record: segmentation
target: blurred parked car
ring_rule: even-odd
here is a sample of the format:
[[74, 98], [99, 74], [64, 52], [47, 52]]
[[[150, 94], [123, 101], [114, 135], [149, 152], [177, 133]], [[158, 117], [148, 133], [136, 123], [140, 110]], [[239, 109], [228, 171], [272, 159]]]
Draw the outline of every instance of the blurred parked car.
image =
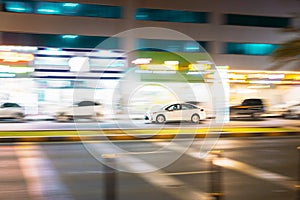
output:
[[266, 112], [267, 114], [267, 116], [276, 117], [282, 117], [284, 114], [288, 109], [288, 107], [291, 105], [283, 104], [279, 104], [275, 105], [269, 106]]
[[270, 106], [267, 110], [267, 116], [276, 117], [289, 117], [287, 116], [291, 114], [290, 112], [289, 114], [289, 109], [294, 106], [300, 103], [290, 102], [288, 103], [286, 103], [274, 105]]
[[24, 108], [20, 106], [20, 105], [16, 103], [6, 102], [7, 103], [3, 103], [0, 107], [0, 118], [5, 119], [20, 119], [20, 120], [24, 118], [25, 116]]
[[254, 119], [260, 118], [265, 112], [264, 104], [262, 99], [252, 98], [248, 99], [246, 99], [239, 105], [231, 106], [230, 109], [230, 117], [233, 118], [246, 117], [250, 117]]
[[289, 106], [285, 112], [283, 113], [283, 117], [286, 118], [300, 118], [300, 103], [297, 104]]
[[171, 121], [190, 121], [193, 123], [198, 123], [201, 121], [206, 119], [206, 113], [204, 109], [205, 108], [200, 108], [194, 105], [187, 103], [176, 103], [174, 104], [169, 104], [164, 106], [157, 110], [147, 112], [144, 119], [147, 121], [159, 123], [163, 123]]
[[82, 101], [72, 106], [68, 107], [60, 110], [57, 112], [55, 117], [56, 121], [67, 121], [75, 119], [86, 119], [101, 120], [101, 119], [103, 116], [103, 108], [101, 104], [93, 101]]

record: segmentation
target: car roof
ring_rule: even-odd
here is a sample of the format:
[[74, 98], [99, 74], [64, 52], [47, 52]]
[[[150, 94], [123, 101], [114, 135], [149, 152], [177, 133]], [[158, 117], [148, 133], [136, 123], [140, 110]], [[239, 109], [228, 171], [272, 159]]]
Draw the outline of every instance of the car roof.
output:
[[186, 104], [191, 105], [197, 107], [198, 107], [198, 106], [191, 103], [185, 102], [172, 102], [174, 103], [164, 104], [162, 107], [162, 108], [170, 106], [176, 104]]

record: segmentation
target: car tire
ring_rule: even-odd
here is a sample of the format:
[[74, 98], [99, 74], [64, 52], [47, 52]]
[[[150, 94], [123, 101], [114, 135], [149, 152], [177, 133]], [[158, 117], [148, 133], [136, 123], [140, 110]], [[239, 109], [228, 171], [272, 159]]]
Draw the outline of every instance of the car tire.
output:
[[24, 114], [22, 113], [16, 113], [14, 116], [15, 119], [19, 119], [20, 120], [24, 118]]
[[97, 123], [97, 121], [101, 121], [103, 117], [104, 116], [100, 113], [96, 113], [95, 117], [94, 115], [94, 119]]
[[24, 117], [25, 117], [23, 113], [17, 113], [12, 117], [19, 122], [24, 122]]
[[291, 110], [287, 110], [283, 115], [284, 118], [287, 119], [293, 118], [293, 114]]
[[162, 124], [166, 122], [166, 119], [164, 115], [158, 115], [156, 118], [156, 122], [160, 124]]
[[61, 122], [65, 122], [70, 120], [70, 117], [66, 115], [59, 115], [56, 117], [56, 121]]
[[191, 122], [194, 123], [199, 123], [200, 121], [200, 116], [197, 114], [193, 114], [191, 118]]
[[252, 113], [251, 117], [253, 117], [251, 118], [255, 120], [260, 118], [260, 114], [258, 113]]

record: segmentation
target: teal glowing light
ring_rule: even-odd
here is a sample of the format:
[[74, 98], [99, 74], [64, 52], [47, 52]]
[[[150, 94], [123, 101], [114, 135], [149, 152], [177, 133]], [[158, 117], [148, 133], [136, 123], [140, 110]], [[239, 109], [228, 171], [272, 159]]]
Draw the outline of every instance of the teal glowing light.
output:
[[25, 13], [27, 12], [31, 12], [31, 9], [30, 8], [26, 6], [24, 2], [7, 2], [5, 5], [5, 9], [9, 12], [21, 12]]
[[60, 12], [58, 10], [50, 9], [38, 9], [37, 12], [41, 14], [59, 14]]
[[62, 38], [65, 39], [74, 39], [78, 37], [78, 35], [63, 35]]
[[260, 44], [254, 43], [252, 44], [244, 44], [244, 47], [247, 54], [256, 55], [268, 55], [273, 52], [276, 47], [275, 45], [271, 44]]
[[186, 50], [189, 51], [199, 50], [199, 47], [197, 46], [188, 46], [190, 47], [185, 47]]
[[227, 53], [231, 54], [235, 54], [254, 55], [264, 55], [262, 56], [270, 55], [278, 46], [279, 45], [275, 44], [257, 43], [227, 43]]
[[25, 8], [17, 7], [8, 7], [7, 10], [14, 12], [23, 12], [27, 10]]
[[76, 7], [80, 4], [76, 3], [65, 3], [64, 2], [63, 7]]

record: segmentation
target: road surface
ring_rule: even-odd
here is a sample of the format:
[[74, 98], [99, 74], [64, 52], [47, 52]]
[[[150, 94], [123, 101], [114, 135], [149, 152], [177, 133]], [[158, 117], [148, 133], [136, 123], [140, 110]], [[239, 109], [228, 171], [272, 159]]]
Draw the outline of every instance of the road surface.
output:
[[[106, 143], [102, 142], [78, 143], [42, 143], [4, 144], [0, 145], [0, 199], [23, 199], [65, 199], [84, 200], [89, 199], [106, 200], [105, 195], [115, 191], [116, 199], [121, 200], [143, 199], [147, 200], [206, 199], [211, 191], [211, 176], [214, 171], [210, 168], [212, 158], [216, 166], [222, 167], [221, 188], [226, 200], [291, 200], [296, 199], [297, 195], [294, 185], [297, 179], [299, 156], [297, 149], [300, 144], [300, 137], [266, 137], [262, 138], [247, 138], [219, 139], [214, 150], [222, 150], [222, 159], [210, 155], [204, 158], [199, 157], [200, 146], [209, 141], [196, 140], [186, 148], [187, 140], [181, 140], [172, 142], [163, 140], [149, 141], [137, 141]], [[102, 164], [103, 160], [122, 171], [114, 170], [115, 174]], [[115, 190], [110, 186], [108, 191], [104, 186], [115, 179]], [[122, 149], [122, 153], [116, 153], [111, 149], [116, 146]], [[177, 159], [169, 159], [175, 155], [179, 155]]]

